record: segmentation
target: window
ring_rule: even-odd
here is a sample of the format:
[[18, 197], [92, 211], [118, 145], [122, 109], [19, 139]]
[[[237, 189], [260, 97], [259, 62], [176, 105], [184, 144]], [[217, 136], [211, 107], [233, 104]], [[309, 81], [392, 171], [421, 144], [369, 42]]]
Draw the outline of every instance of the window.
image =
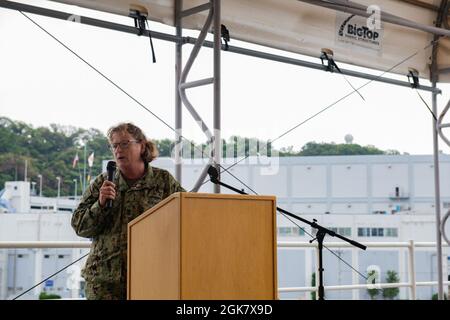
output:
[[338, 233], [343, 236], [351, 236], [351, 228], [347, 227], [342, 227], [344, 228], [338, 228]]
[[398, 229], [396, 228], [386, 228], [385, 231], [386, 231], [385, 233], [386, 235], [384, 236], [389, 237], [397, 237], [398, 235]]
[[46, 259], [50, 258], [50, 255], [46, 254], [47, 255], [44, 255], [45, 260]]
[[[338, 234], [344, 236], [351, 236], [351, 228], [349, 227], [340, 227], [338, 228], [334, 227], [332, 228], [328, 228], [332, 231], [333, 231]], [[358, 235], [360, 235], [360, 229], [362, 228], [358, 228]]]
[[279, 227], [278, 230], [278, 235], [281, 236], [304, 236], [305, 232], [303, 228], [295, 227]]
[[[361, 237], [398, 237], [398, 229], [396, 228], [358, 228], [358, 236]], [[347, 234], [345, 235], [352, 235], [350, 234], [349, 234], [350, 230], [346, 230]]]
[[369, 228], [358, 228], [358, 236], [363, 237], [370, 237], [371, 235], [371, 229]]
[[278, 234], [281, 236], [285, 236], [289, 235], [290, 231], [290, 227], [279, 227], [278, 230]]
[[64, 257], [64, 255], [58, 255], [59, 260], [60, 259], [63, 259]]

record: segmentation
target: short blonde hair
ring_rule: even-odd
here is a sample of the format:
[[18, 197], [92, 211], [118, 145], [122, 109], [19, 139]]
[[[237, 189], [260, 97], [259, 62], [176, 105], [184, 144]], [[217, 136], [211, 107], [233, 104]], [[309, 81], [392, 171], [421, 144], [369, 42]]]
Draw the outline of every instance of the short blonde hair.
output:
[[147, 138], [143, 132], [140, 128], [131, 123], [121, 123], [108, 129], [107, 136], [110, 143], [111, 143], [113, 134], [126, 132], [133, 136], [133, 138], [140, 142], [144, 142], [145, 149], [141, 157], [144, 163], [148, 163], [154, 160], [159, 154], [158, 150], [155, 143]]

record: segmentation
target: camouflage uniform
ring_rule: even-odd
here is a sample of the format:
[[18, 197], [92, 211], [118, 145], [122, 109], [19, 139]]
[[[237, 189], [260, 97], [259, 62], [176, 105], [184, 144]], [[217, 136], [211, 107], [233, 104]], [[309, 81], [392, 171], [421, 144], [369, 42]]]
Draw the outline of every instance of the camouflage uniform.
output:
[[113, 201], [113, 205], [111, 209], [102, 208], [99, 203], [99, 189], [107, 178], [107, 173], [100, 174], [85, 192], [78, 207], [73, 214], [71, 224], [78, 236], [92, 238], [93, 242], [89, 256], [82, 274], [86, 281], [86, 294], [88, 299], [126, 299], [127, 265], [127, 224], [142, 213], [173, 193], [185, 191], [168, 171], [152, 167], [149, 164], [147, 173], [130, 187], [118, 169], [113, 179], [116, 186], [116, 197]]

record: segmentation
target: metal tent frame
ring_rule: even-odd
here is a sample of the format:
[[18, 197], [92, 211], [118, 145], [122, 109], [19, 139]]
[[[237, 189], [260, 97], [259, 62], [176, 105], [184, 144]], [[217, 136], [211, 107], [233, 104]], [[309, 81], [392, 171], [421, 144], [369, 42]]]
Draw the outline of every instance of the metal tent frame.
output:
[[[198, 123], [208, 139], [208, 144], [213, 146], [209, 163], [202, 172], [194, 188], [197, 191], [205, 179], [209, 164], [213, 163], [218, 166], [221, 160], [220, 134], [221, 124], [220, 84], [221, 86], [220, 53], [224, 47], [221, 43], [221, 25], [220, 0], [209, 0], [204, 4], [196, 7], [183, 10], [183, 0], [175, 0], [175, 22], [176, 34], [173, 35], [152, 31], [150, 37], [175, 43], [175, 98], [175, 177], [181, 181], [182, 169], [182, 152], [181, 148], [182, 134], [182, 106], [184, 105], [189, 112]], [[433, 121], [433, 139], [435, 194], [438, 279], [439, 286], [438, 295], [439, 299], [443, 299], [442, 248], [441, 238], [444, 232], [444, 224], [448, 214], [441, 223], [438, 133], [450, 147], [450, 141], [442, 134], [442, 129], [450, 126], [450, 124], [442, 124], [442, 120], [445, 114], [450, 107], [450, 102], [438, 118], [437, 115], [437, 96], [442, 91], [436, 87], [440, 73], [450, 73], [450, 68], [438, 70], [437, 65], [437, 50], [439, 42], [435, 41], [433, 45], [432, 58], [432, 64], [430, 70], [431, 87], [418, 84], [415, 88], [432, 93], [432, 111], [440, 121]], [[213, 106], [213, 133], [207, 126], [188, 99], [186, 93], [186, 89], [213, 84], [214, 101]], [[203, 46], [213, 48], [214, 72], [213, 77], [194, 81], [186, 82], [187, 76], [198, 53]], [[434, 34], [434, 41], [443, 35], [449, 36], [447, 17], [449, 14], [450, 0], [441, 0], [441, 5], [437, 7], [417, 0], [400, 0], [405, 2], [437, 12], [436, 27], [430, 27], [420, 30]], [[327, 66], [310, 62], [238, 47], [228, 46], [227, 51], [235, 53], [300, 66], [320, 70], [327, 71]], [[0, 7], [74, 22], [73, 14], [4, 0], [0, 0]], [[104, 28], [137, 35], [150, 36], [150, 31], [102, 20], [81, 16], [76, 16], [75, 22], [97, 27]], [[183, 18], [205, 10], [209, 10], [209, 14], [198, 38], [182, 37]], [[349, 70], [341, 69], [341, 74], [404, 87], [411, 87], [410, 82], [397, 80]], [[343, 1], [339, 0], [331, 1], [320, 1], [298, 0], [304, 2], [319, 5], [336, 10], [341, 10]], [[417, 29], [419, 28], [388, 14], [383, 14], [382, 19], [386, 22]], [[184, 44], [194, 44], [193, 49], [183, 69], [182, 56], [182, 48]], [[364, 10], [360, 7], [346, 8], [354, 14], [365, 16]], [[214, 34], [214, 42], [206, 41], [206, 35], [211, 27]], [[219, 185], [215, 185], [215, 192], [220, 193]], [[447, 29], [441, 29], [442, 24]]]

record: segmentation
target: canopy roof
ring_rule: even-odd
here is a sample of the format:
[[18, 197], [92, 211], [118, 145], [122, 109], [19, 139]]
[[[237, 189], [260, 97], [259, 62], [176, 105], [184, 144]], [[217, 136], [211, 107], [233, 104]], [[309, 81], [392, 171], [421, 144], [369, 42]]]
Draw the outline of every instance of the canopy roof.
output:
[[[441, 0], [361, 0], [353, 1], [339, 0], [317, 1], [279, 0], [222, 0], [221, 9], [222, 23], [228, 28], [231, 38], [292, 52], [319, 57], [323, 47], [334, 51], [334, 60], [359, 66], [406, 75], [409, 68], [417, 69], [420, 77], [430, 79], [430, 69], [432, 50], [431, 42], [435, 34], [446, 35], [439, 40], [437, 55], [437, 67], [440, 71], [438, 82], [450, 82], [450, 30], [448, 30], [448, 8], [442, 8], [441, 12], [445, 11], [442, 28], [435, 28]], [[174, 26], [174, 0], [53, 0], [55, 1], [127, 16], [133, 6], [138, 5], [148, 9], [148, 19]], [[198, 30], [203, 26], [206, 16], [206, 11], [183, 19], [183, 27]], [[183, 8], [187, 9], [203, 4], [207, 0], [183, 0]], [[368, 27], [368, 19], [357, 14], [369, 15], [369, 25], [376, 26], [371, 31]], [[381, 24], [376, 18], [377, 8], [381, 9]], [[374, 4], [377, 6], [367, 13], [366, 8]], [[403, 64], [396, 65], [407, 58]]]

